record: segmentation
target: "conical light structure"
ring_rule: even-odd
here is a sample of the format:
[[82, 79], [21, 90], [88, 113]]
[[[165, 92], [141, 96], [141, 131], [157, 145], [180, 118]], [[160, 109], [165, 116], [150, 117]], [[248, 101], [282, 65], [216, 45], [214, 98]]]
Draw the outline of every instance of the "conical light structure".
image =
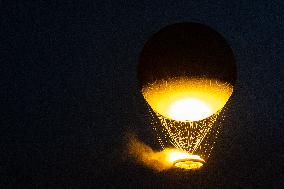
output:
[[210, 27], [196, 23], [179, 23], [165, 27], [153, 35], [146, 43], [140, 55], [138, 69], [138, 74], [139, 86], [144, 98], [149, 106], [149, 111], [152, 115], [153, 121], [152, 125], [157, 134], [158, 139], [162, 148], [173, 148], [181, 152], [187, 153], [186, 158], [176, 156], [173, 160], [173, 164], [178, 167], [189, 169], [199, 168], [208, 158], [216, 140], [220, 127], [214, 124], [220, 113], [233, 92], [233, 88], [235, 84], [237, 75], [235, 62], [233, 53], [230, 47], [222, 36]]

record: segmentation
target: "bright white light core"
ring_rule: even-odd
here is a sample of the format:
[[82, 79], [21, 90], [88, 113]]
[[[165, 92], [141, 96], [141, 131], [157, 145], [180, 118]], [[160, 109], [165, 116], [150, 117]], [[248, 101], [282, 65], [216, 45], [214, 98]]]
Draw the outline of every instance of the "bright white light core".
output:
[[186, 98], [177, 101], [172, 104], [169, 110], [169, 114], [172, 118], [173, 119], [179, 121], [188, 121], [188, 120], [192, 121], [196, 121], [204, 119], [210, 116], [212, 113], [211, 109], [207, 105], [207, 104], [197, 99], [191, 98]]

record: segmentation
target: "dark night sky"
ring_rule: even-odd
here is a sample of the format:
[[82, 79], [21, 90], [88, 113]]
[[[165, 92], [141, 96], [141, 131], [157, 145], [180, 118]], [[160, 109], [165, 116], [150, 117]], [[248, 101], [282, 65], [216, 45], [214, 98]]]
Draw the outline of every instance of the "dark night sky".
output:
[[[136, 3], [132, 1], [70, 1], [66, 3], [58, 0], [57, 2], [37, 1], [0, 1], [0, 78], [1, 115], [0, 124], [0, 188], [166, 188], [283, 188], [283, 153], [279, 149], [283, 142], [283, 48], [283, 2], [271, 1], [193, 1], [147, 1]], [[139, 53], [147, 39], [154, 33], [166, 25], [186, 21], [193, 21], [208, 25], [220, 32], [231, 45], [236, 57], [238, 70], [238, 80], [234, 95], [227, 106], [226, 119], [223, 124], [223, 129], [210, 160], [204, 169], [198, 172], [181, 172], [174, 170], [157, 173], [129, 160], [125, 152], [124, 134], [129, 130], [134, 131], [147, 144], [155, 146], [155, 139], [149, 124], [146, 106], [138, 89], [136, 73]]]

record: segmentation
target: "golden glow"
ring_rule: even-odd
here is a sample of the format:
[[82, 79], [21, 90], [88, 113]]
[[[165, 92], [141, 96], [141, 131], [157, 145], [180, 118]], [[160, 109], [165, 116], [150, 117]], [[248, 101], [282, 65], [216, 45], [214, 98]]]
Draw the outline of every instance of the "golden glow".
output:
[[173, 166], [184, 169], [197, 169], [202, 167], [204, 162], [205, 162], [201, 157], [197, 155], [193, 155], [188, 153], [187, 152], [176, 149], [172, 149], [168, 150], [164, 150], [167, 151], [167, 159]]
[[[163, 168], [176, 167], [184, 169], [196, 169], [201, 168], [210, 155], [212, 148], [220, 127], [216, 126], [213, 126], [222, 109], [233, 92], [233, 85], [215, 79], [197, 78], [172, 78], [172, 79], [157, 81], [142, 88], [142, 93], [145, 99], [151, 107], [149, 110], [153, 118], [153, 127], [157, 134], [159, 143], [164, 150], [153, 154], [144, 156], [148, 158], [146, 162], [152, 162], [156, 166], [158, 161], [161, 162]], [[175, 149], [168, 149], [170, 145]], [[158, 120], [159, 124], [155, 121]]]
[[200, 162], [190, 161], [183, 161], [181, 162], [177, 162], [173, 165], [176, 167], [184, 169], [198, 169], [202, 167], [203, 165], [204, 164]]
[[199, 156], [190, 154], [185, 151], [179, 149], [173, 148], [165, 148], [164, 150], [160, 151], [155, 151], [149, 146], [145, 144], [138, 139], [136, 135], [129, 133], [128, 138], [128, 151], [130, 155], [140, 162], [144, 164], [144, 165], [157, 171], [161, 171], [173, 168], [174, 167], [185, 169], [196, 169], [202, 167], [202, 166], [205, 161]]
[[212, 79], [207, 79], [201, 78], [197, 79], [181, 78], [176, 78], [174, 79], [158, 81], [154, 83], [148, 85], [142, 88], [142, 93], [144, 97], [153, 110], [163, 116], [169, 119], [179, 121], [196, 121], [204, 119], [212, 115], [223, 108], [233, 91], [233, 86], [227, 83]]
[[173, 150], [169, 152], [169, 157], [168, 157], [170, 162], [173, 163], [178, 160], [181, 159], [198, 159], [202, 161], [205, 161], [201, 158], [199, 157], [201, 156], [196, 155], [192, 155], [187, 153], [187, 152], [177, 150]]

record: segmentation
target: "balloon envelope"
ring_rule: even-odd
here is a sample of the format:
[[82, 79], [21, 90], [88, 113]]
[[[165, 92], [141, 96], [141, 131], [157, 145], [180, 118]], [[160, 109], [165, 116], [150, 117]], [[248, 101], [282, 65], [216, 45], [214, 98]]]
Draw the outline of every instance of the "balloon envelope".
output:
[[139, 57], [138, 74], [139, 85], [145, 99], [154, 111], [170, 119], [181, 121], [195, 121], [204, 119], [212, 115], [222, 109], [231, 95], [235, 84], [237, 75], [235, 62], [233, 53], [229, 45], [221, 35], [210, 27], [196, 23], [180, 23], [167, 26], [156, 33], [147, 41]]

